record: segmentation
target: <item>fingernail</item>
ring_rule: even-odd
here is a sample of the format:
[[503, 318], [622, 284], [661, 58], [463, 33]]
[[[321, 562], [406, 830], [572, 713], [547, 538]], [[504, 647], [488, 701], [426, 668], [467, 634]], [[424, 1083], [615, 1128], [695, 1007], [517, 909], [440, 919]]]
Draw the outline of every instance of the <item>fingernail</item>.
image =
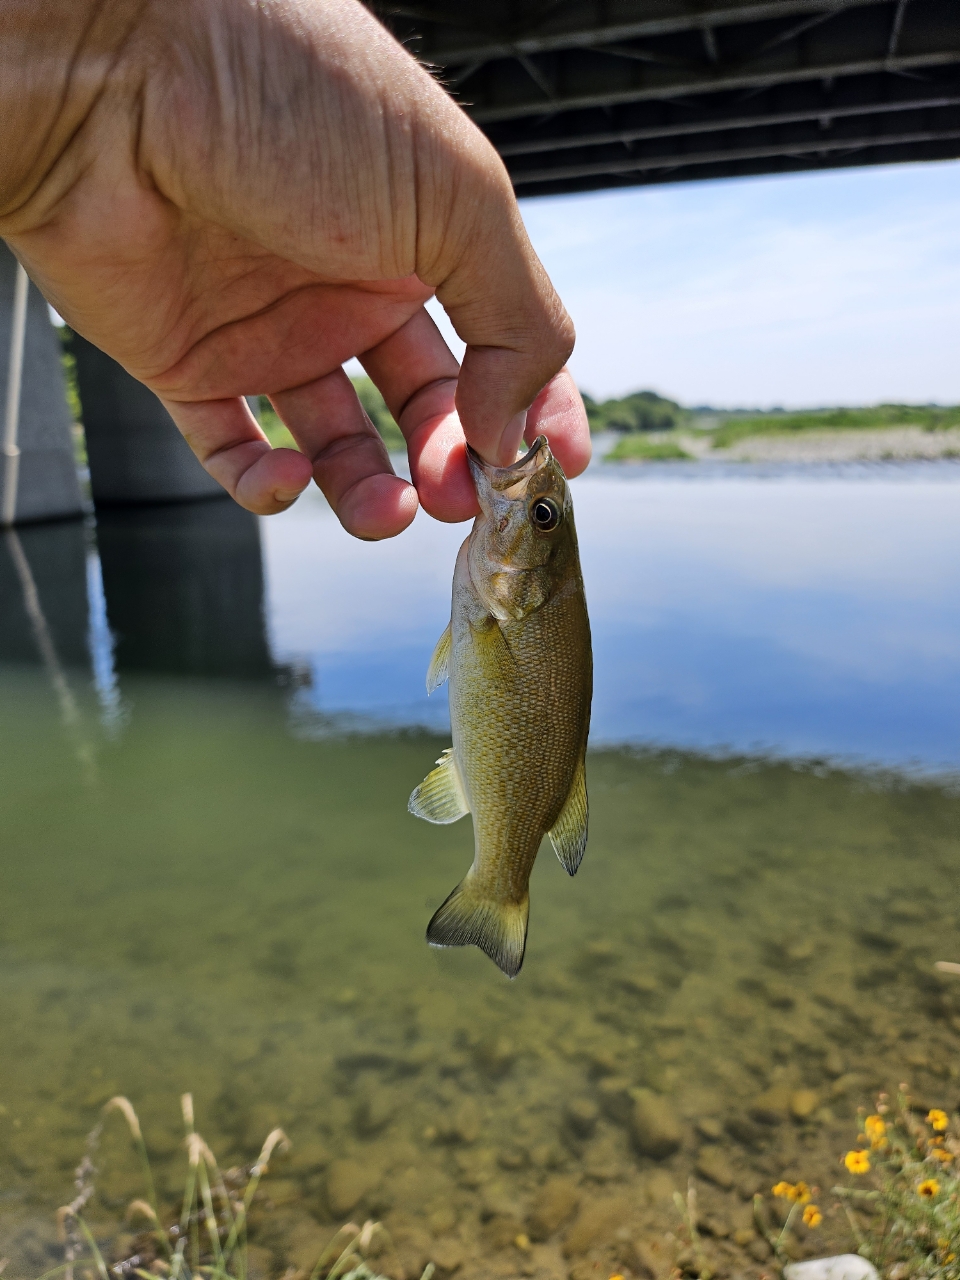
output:
[[508, 423], [502, 435], [498, 453], [500, 466], [509, 466], [516, 460], [525, 429], [527, 413], [523, 410]]
[[295, 491], [275, 491], [274, 496], [275, 500], [282, 503], [289, 504], [295, 501], [303, 491], [299, 489]]

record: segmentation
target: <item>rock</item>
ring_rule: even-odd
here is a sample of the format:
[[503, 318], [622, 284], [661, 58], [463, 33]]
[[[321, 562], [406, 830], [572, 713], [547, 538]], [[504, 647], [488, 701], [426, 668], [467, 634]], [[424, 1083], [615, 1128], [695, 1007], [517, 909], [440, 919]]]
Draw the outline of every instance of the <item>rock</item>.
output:
[[645, 1195], [649, 1204], [654, 1206], [672, 1201], [676, 1189], [673, 1178], [664, 1170], [654, 1170], [645, 1177], [643, 1186]]
[[294, 1144], [290, 1158], [290, 1170], [298, 1175], [306, 1175], [325, 1169], [330, 1162], [330, 1153], [325, 1143], [318, 1139], [314, 1138], [303, 1141], [298, 1141]]
[[484, 1226], [484, 1231], [491, 1246], [495, 1249], [505, 1249], [511, 1246], [524, 1231], [523, 1224], [512, 1214], [501, 1214], [489, 1219]]
[[746, 1249], [747, 1253], [758, 1263], [762, 1263], [768, 1260], [772, 1254], [772, 1250], [768, 1242], [762, 1236], [755, 1236]]
[[592, 1246], [611, 1242], [618, 1228], [624, 1225], [631, 1211], [631, 1202], [625, 1197], [614, 1197], [595, 1201], [585, 1204], [571, 1226], [563, 1246], [563, 1252], [566, 1257], [577, 1257], [587, 1252]]
[[790, 1113], [791, 1099], [791, 1092], [788, 1088], [781, 1086], [775, 1086], [756, 1097], [749, 1109], [749, 1113], [752, 1119], [758, 1123], [774, 1125], [781, 1123], [787, 1119]]
[[697, 1224], [700, 1231], [717, 1239], [724, 1239], [731, 1235], [729, 1224], [714, 1215], [707, 1214], [700, 1217]]
[[455, 1109], [445, 1122], [439, 1126], [439, 1132], [445, 1141], [469, 1144], [476, 1141], [481, 1131], [481, 1113], [474, 1098], [466, 1097]]
[[579, 1205], [580, 1193], [576, 1183], [572, 1178], [552, 1177], [544, 1184], [534, 1198], [528, 1217], [528, 1231], [531, 1239], [538, 1242], [547, 1241], [575, 1213]]
[[274, 1258], [270, 1250], [255, 1244], [247, 1244], [246, 1249], [246, 1273], [249, 1280], [268, 1280], [274, 1269]]
[[631, 1137], [638, 1152], [656, 1159], [664, 1159], [679, 1148], [681, 1141], [681, 1131], [673, 1110], [668, 1102], [647, 1089], [636, 1089], [633, 1096], [633, 1106], [630, 1122]]
[[871, 1263], [859, 1255], [845, 1254], [791, 1263], [784, 1267], [784, 1280], [879, 1280], [878, 1273]]
[[723, 1127], [718, 1119], [711, 1117], [704, 1117], [697, 1121], [696, 1127], [698, 1132], [706, 1141], [713, 1142], [717, 1142], [721, 1140], [723, 1136]]
[[330, 1209], [335, 1218], [342, 1218], [350, 1214], [360, 1201], [374, 1189], [379, 1181], [379, 1173], [372, 1167], [351, 1159], [340, 1159], [332, 1162], [327, 1173], [327, 1198]]
[[[309, 1276], [331, 1238], [331, 1232], [312, 1222], [303, 1222], [298, 1224], [285, 1240], [285, 1251], [288, 1262], [299, 1271], [305, 1272]], [[343, 1238], [343, 1248], [347, 1245], [349, 1239]]]
[[443, 1205], [428, 1215], [428, 1225], [432, 1234], [437, 1237], [446, 1235], [454, 1230], [457, 1222], [457, 1216], [451, 1205]]
[[580, 1138], [588, 1138], [592, 1133], [599, 1118], [599, 1108], [591, 1099], [582, 1098], [572, 1100], [566, 1107], [566, 1119], [573, 1133]]
[[435, 1242], [430, 1253], [430, 1259], [441, 1273], [451, 1274], [463, 1265], [464, 1257], [463, 1246], [455, 1239], [448, 1237]]
[[740, 1227], [733, 1234], [733, 1241], [739, 1247], [744, 1248], [750, 1245], [756, 1237], [756, 1232], [748, 1227]]
[[721, 1147], [711, 1145], [702, 1149], [698, 1154], [695, 1169], [702, 1177], [723, 1189], [728, 1190], [733, 1187], [735, 1180], [735, 1173], [727, 1156]]
[[389, 1089], [377, 1088], [362, 1096], [358, 1101], [354, 1111], [354, 1125], [357, 1132], [361, 1137], [370, 1137], [384, 1129], [397, 1111], [397, 1096]]
[[726, 1123], [726, 1129], [729, 1135], [744, 1146], [755, 1148], [761, 1145], [769, 1134], [767, 1129], [744, 1116], [735, 1116], [729, 1117]]
[[652, 973], [640, 971], [627, 974], [620, 978], [619, 985], [632, 994], [645, 999], [656, 995], [660, 990], [660, 982]]
[[482, 1039], [474, 1049], [474, 1062], [478, 1069], [491, 1078], [498, 1079], [505, 1075], [510, 1069], [516, 1057], [516, 1051], [511, 1041], [501, 1035]]
[[613, 1075], [601, 1079], [597, 1086], [597, 1097], [603, 1113], [616, 1123], [624, 1125], [629, 1124], [634, 1102], [632, 1094], [633, 1086], [632, 1080], [626, 1077]]
[[802, 1089], [794, 1092], [790, 1099], [790, 1111], [794, 1119], [801, 1121], [808, 1119], [815, 1111], [819, 1104], [819, 1095], [812, 1089]]

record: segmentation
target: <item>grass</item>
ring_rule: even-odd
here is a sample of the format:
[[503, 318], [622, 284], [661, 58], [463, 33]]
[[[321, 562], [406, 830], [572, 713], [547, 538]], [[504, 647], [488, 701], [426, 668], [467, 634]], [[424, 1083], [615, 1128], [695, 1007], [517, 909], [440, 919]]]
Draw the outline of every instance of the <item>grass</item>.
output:
[[693, 456], [672, 440], [651, 441], [639, 435], [624, 435], [609, 453], [605, 454], [604, 461], [682, 461], [693, 460]]
[[813, 430], [856, 430], [914, 426], [929, 431], [943, 430], [960, 426], [960, 406], [943, 407], [933, 406], [881, 405], [867, 408], [845, 408], [786, 413], [749, 415], [729, 417], [712, 434], [713, 448], [726, 448], [743, 439], [760, 435], [784, 435]]
[[[248, 1280], [248, 1213], [274, 1153], [288, 1149], [289, 1143], [281, 1128], [270, 1132], [255, 1162], [248, 1169], [221, 1171], [214, 1155], [195, 1128], [192, 1098], [188, 1093], [182, 1099], [188, 1169], [181, 1206], [167, 1222], [156, 1197], [155, 1184], [138, 1117], [128, 1098], [117, 1096], [105, 1103], [101, 1119], [88, 1137], [86, 1154], [76, 1172], [77, 1196], [56, 1215], [65, 1247], [65, 1263], [44, 1273], [40, 1280], [72, 1279], [78, 1265], [82, 1275], [107, 1280], [117, 1276], [136, 1276], [145, 1280]], [[94, 1194], [95, 1158], [106, 1121], [114, 1111], [125, 1119], [141, 1164], [145, 1198], [131, 1198], [124, 1216], [128, 1224], [139, 1220], [144, 1226], [125, 1256], [110, 1266], [83, 1213]], [[309, 1280], [385, 1280], [370, 1267], [367, 1256], [378, 1237], [387, 1234], [379, 1224], [369, 1221], [361, 1228], [350, 1222], [339, 1229], [320, 1252], [309, 1273]], [[435, 1267], [428, 1263], [420, 1280], [430, 1280]]]

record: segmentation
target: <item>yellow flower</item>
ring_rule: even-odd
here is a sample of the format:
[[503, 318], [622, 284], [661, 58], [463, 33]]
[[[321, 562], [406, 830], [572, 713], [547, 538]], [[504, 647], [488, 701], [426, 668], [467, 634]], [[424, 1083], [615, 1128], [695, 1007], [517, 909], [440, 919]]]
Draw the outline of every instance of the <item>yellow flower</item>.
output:
[[929, 1155], [936, 1158], [944, 1164], [951, 1162], [953, 1158], [952, 1153], [939, 1147], [935, 1147], [930, 1150]]
[[870, 1115], [865, 1118], [864, 1123], [864, 1129], [868, 1137], [873, 1138], [877, 1136], [883, 1136], [886, 1131], [886, 1125], [882, 1118], [878, 1115]]
[[869, 1171], [870, 1167], [870, 1160], [867, 1152], [858, 1150], [849, 1150], [844, 1157], [844, 1164], [849, 1172], [855, 1174], [863, 1174]]
[[800, 1180], [794, 1187], [792, 1199], [799, 1204], [807, 1204], [811, 1198], [811, 1193], [808, 1184]]
[[781, 1181], [774, 1185], [771, 1190], [773, 1195], [779, 1198], [790, 1200], [794, 1199], [794, 1186], [784, 1181]]
[[918, 1185], [917, 1190], [918, 1194], [923, 1198], [933, 1198], [939, 1194], [940, 1186], [936, 1179], [931, 1178], [923, 1181]]
[[928, 1123], [937, 1131], [941, 1131], [947, 1128], [949, 1121], [948, 1115], [942, 1109], [931, 1109], [926, 1118]]
[[817, 1205], [811, 1204], [807, 1204], [803, 1213], [803, 1221], [806, 1226], [813, 1228], [819, 1226], [822, 1221], [822, 1214]]

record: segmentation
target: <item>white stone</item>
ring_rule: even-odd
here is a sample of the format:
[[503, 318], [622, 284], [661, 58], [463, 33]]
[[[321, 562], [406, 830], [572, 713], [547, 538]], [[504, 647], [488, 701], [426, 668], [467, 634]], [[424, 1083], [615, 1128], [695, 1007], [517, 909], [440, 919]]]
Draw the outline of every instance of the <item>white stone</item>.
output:
[[878, 1273], [872, 1264], [861, 1256], [853, 1254], [845, 1254], [789, 1264], [783, 1268], [785, 1280], [879, 1280]]

